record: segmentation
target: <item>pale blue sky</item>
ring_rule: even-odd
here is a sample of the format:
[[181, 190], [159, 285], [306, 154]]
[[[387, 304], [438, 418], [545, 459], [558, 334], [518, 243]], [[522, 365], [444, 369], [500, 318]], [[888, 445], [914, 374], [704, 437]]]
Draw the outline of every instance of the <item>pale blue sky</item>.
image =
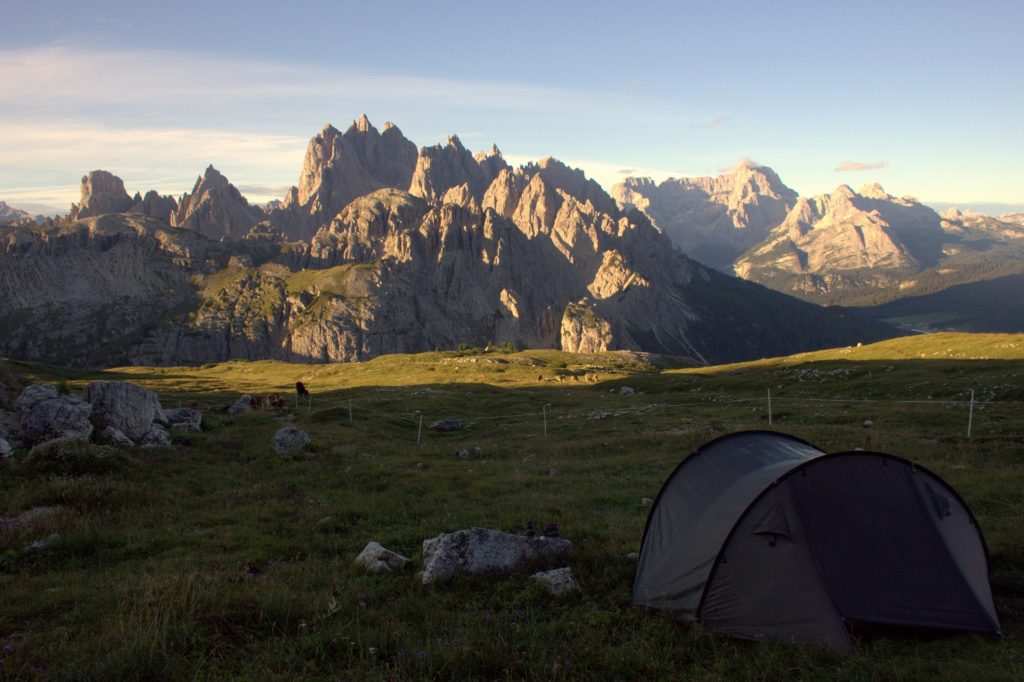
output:
[[997, 202], [1024, 207], [1024, 114], [1024, 58], [1018, 45], [1024, 14], [1023, 2], [689, 2], [423, 2], [95, 2], [81, 3], [36, 1], [5, 6], [5, 40], [0, 52], [0, 200], [32, 210], [66, 210], [85, 171], [101, 167], [123, 177], [130, 192], [152, 188], [178, 195], [211, 162], [255, 200], [270, 198], [297, 181], [306, 143], [326, 121], [343, 128], [364, 111], [377, 126], [391, 119], [419, 146], [434, 144], [454, 132], [474, 151], [495, 142], [514, 163], [551, 155], [583, 168], [607, 186], [628, 174], [711, 175], [745, 157], [770, 166], [801, 195], [828, 192], [841, 183], [881, 182], [888, 191], [935, 203]]

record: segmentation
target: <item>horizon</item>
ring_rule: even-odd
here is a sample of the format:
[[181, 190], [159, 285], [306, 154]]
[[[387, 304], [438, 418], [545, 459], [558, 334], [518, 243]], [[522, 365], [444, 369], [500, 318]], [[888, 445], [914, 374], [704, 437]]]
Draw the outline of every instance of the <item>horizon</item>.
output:
[[[270, 5], [257, 3], [247, 14], [191, 1], [150, 8], [113, 0], [82, 7], [17, 6], [8, 11], [19, 32], [0, 51], [0, 70], [6, 84], [0, 127], [0, 201], [33, 213], [64, 213], [79, 197], [79, 179], [94, 168], [121, 176], [130, 194], [153, 189], [178, 198], [211, 163], [255, 203], [281, 197], [298, 180], [307, 143], [326, 120], [338, 127], [365, 112], [378, 128], [391, 119], [420, 148], [455, 134], [474, 152], [497, 145], [513, 166], [552, 155], [598, 181], [607, 190], [628, 175], [654, 178], [712, 176], [746, 158], [771, 168], [802, 197], [878, 182], [894, 196], [910, 195], [935, 208], [952, 206], [994, 214], [1024, 211], [1024, 182], [1016, 158], [1024, 143], [1016, 113], [1024, 102], [1024, 93], [1008, 86], [1018, 80], [1012, 33], [1024, 17], [1024, 8], [1014, 3], [941, 7], [912, 2], [897, 8], [877, 2], [853, 9], [788, 3], [770, 10], [631, 6], [627, 27], [615, 21], [622, 8], [608, 3], [546, 7], [544, 24], [522, 7], [480, 10], [456, 1], [426, 8], [393, 3], [384, 9], [311, 2], [268, 23]], [[936, 50], [936, 38], [955, 35], [957, 49]]]

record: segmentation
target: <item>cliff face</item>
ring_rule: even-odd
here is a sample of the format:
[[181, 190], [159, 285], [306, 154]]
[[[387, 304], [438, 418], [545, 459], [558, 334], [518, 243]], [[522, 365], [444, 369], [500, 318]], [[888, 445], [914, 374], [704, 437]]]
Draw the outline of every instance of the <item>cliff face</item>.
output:
[[781, 223], [797, 200], [797, 194], [785, 185], [770, 168], [742, 162], [731, 171], [716, 177], [671, 178], [657, 185], [650, 178], [630, 178], [613, 188], [612, 193], [620, 205], [640, 210], [668, 235], [675, 245], [692, 258], [728, 273], [735, 258], [765, 238], [771, 230]]

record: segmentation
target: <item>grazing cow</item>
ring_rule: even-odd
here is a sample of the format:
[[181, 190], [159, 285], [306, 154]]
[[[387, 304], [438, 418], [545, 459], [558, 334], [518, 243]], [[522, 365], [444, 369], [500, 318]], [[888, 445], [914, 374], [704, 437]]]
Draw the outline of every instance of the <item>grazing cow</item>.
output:
[[305, 386], [302, 381], [298, 381], [295, 385], [297, 397], [309, 397], [309, 392]]
[[254, 409], [259, 409], [263, 407], [264, 401], [264, 397], [257, 394], [253, 394], [250, 399], [250, 406]]
[[267, 396], [266, 400], [266, 404], [272, 409], [277, 410], [281, 410], [285, 408], [285, 403], [281, 396], [276, 393], [274, 393]]

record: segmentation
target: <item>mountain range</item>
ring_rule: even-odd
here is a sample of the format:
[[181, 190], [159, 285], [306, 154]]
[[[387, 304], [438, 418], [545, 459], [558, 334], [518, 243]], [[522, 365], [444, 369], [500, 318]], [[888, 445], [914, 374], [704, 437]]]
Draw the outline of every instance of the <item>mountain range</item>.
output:
[[[278, 206], [255, 207], [213, 166], [198, 177], [192, 191], [176, 199], [153, 191], [129, 197], [120, 178], [101, 170], [83, 177], [80, 201], [64, 219], [0, 229], [0, 354], [75, 365], [207, 363], [234, 358], [271, 358], [312, 362], [360, 360], [380, 354], [496, 344], [584, 351], [630, 349], [685, 356], [708, 362], [739, 360], [878, 339], [895, 334], [893, 328], [838, 309], [823, 308], [724, 274], [683, 254], [643, 211], [621, 204], [581, 172], [551, 158], [513, 169], [496, 148], [473, 155], [454, 135], [444, 144], [418, 149], [390, 122], [379, 131], [363, 116], [342, 132], [329, 124], [309, 142], [300, 178]], [[782, 191], [771, 201], [710, 183], [708, 192], [728, 203], [721, 224], [742, 222], [760, 231], [795, 195]]]

